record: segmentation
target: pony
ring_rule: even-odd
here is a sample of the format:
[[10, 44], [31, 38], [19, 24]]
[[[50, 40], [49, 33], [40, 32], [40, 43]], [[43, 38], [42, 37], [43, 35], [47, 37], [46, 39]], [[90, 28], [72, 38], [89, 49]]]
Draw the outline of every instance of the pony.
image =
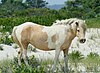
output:
[[54, 22], [52, 26], [44, 26], [34, 23], [30, 22], [26, 22], [18, 26], [15, 26], [13, 29], [12, 33], [12, 37], [15, 43], [19, 45], [20, 49], [18, 52], [18, 64], [21, 65], [21, 58], [22, 56], [26, 65], [29, 65], [26, 56], [27, 58], [27, 48], [28, 44], [30, 44], [39, 49], [42, 50], [46, 51], [55, 50], [55, 53], [54, 64], [52, 68], [53, 71], [53, 73], [56, 67], [56, 64], [59, 57], [60, 52], [63, 51], [64, 57], [64, 62], [65, 66], [64, 69], [65, 73], [68, 72], [68, 51], [72, 41], [75, 37], [78, 37], [80, 43], [85, 43], [86, 39], [85, 36], [86, 28], [86, 24], [84, 20], [76, 18], [69, 18], [71, 19], [60, 20], [56, 20], [56, 22]]

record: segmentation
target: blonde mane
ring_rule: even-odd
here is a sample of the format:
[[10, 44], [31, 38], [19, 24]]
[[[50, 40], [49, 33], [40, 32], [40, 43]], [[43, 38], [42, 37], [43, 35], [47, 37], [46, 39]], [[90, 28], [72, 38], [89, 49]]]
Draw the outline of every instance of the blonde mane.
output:
[[53, 22], [53, 25], [64, 25], [69, 24], [69, 25], [74, 22], [82, 19], [74, 18], [69, 18], [71, 19], [60, 20], [56, 20], [54, 24]]
[[[53, 22], [53, 26], [58, 25], [70, 25], [75, 22], [79, 22], [79, 24], [82, 28], [86, 30], [87, 27], [85, 23], [84, 25], [85, 21], [85, 20], [80, 19], [76, 18], [69, 18], [71, 19], [60, 20], [56, 20], [54, 24]], [[80, 25], [80, 23], [81, 23], [81, 24]]]

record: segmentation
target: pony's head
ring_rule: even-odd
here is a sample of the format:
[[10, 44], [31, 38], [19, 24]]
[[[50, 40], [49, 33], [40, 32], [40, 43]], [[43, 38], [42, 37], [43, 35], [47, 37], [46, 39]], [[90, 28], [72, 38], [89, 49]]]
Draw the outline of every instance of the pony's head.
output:
[[80, 43], [85, 43], [86, 39], [85, 37], [86, 27], [85, 21], [80, 19], [73, 18], [71, 19], [70, 20], [68, 24], [71, 26], [71, 29], [75, 35], [76, 36], [78, 37]]
[[85, 21], [80, 19], [75, 18], [72, 18], [64, 20], [59, 21], [61, 20], [56, 20], [56, 22], [52, 24], [55, 25], [64, 25], [70, 27], [71, 30], [74, 36], [77, 36], [79, 39], [80, 43], [84, 43], [86, 41], [85, 37], [86, 27]]

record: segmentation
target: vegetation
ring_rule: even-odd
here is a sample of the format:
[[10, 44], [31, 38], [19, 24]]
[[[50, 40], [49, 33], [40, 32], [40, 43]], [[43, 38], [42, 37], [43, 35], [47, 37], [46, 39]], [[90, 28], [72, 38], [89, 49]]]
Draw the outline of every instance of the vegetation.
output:
[[[28, 15], [29, 16], [33, 16], [34, 14], [38, 16], [39, 16], [38, 14], [39, 11], [40, 15], [46, 15], [41, 13], [45, 12], [44, 8], [46, 8], [46, 5], [49, 3], [43, 0], [26, 0], [24, 3], [23, 0], [1, 0], [2, 2], [0, 5], [0, 17], [4, 17], [2, 18], [9, 17], [16, 17], [16, 15], [20, 16], [20, 14], [24, 14], [24, 17]], [[51, 14], [55, 14], [55, 12], [58, 12], [59, 14], [65, 18], [69, 18], [76, 17], [84, 19], [91, 18], [100, 17], [100, 1], [98, 0], [87, 0], [89, 1], [85, 0], [68, 0], [64, 3], [66, 4], [65, 7], [57, 11], [54, 11], [54, 13]], [[38, 11], [33, 10], [35, 9], [38, 9]], [[41, 8], [43, 9], [41, 12]], [[51, 11], [53, 10], [48, 9]], [[34, 13], [35, 12], [36, 12], [38, 13]], [[48, 14], [47, 12], [46, 14]], [[57, 14], [56, 15], [57, 17]]]
[[39, 64], [38, 60], [35, 59], [34, 56], [31, 56], [29, 59], [31, 60], [29, 62], [30, 66], [26, 66], [23, 62], [23, 59], [22, 62], [22, 66], [19, 66], [17, 62], [17, 58], [14, 58], [14, 60], [5, 60], [0, 62], [0, 73], [46, 73], [44, 71], [44, 67], [43, 67]]
[[[32, 22], [37, 23], [41, 25], [45, 25], [48, 26], [52, 25], [52, 24], [56, 19], [60, 19], [62, 18], [55, 16], [57, 15], [53, 15], [51, 16], [39, 16], [29, 17], [25, 17], [11, 18], [0, 18], [0, 23], [1, 27], [0, 31], [5, 32], [9, 31], [11, 33], [12, 30], [14, 26], [20, 25], [21, 24], [25, 22]], [[100, 18], [99, 16], [98, 18], [88, 19], [86, 21], [87, 26], [90, 28], [100, 28], [100, 24], [99, 26], [100, 22], [99, 20]]]
[[87, 55], [87, 56], [84, 60], [84, 62], [83, 62], [86, 66], [87, 67], [87, 71], [95, 72], [99, 72], [99, 69], [98, 69], [100, 66], [100, 56], [96, 53], [92, 52], [91, 51], [89, 55]]
[[98, 0], [91, 0], [93, 1], [89, 0], [88, 1], [86, 0], [69, 0], [65, 2], [66, 6], [63, 8], [57, 11], [58, 10], [53, 10], [46, 8], [47, 2], [42, 0], [26, 0], [24, 3], [23, 0], [0, 0], [3, 2], [0, 5], [0, 30], [1, 32], [5, 32], [9, 31], [11, 33], [13, 27], [17, 25], [19, 25], [25, 22], [30, 22], [28, 21], [36, 23], [43, 25], [48, 25], [46, 26], [52, 25], [52, 24], [55, 20], [60, 19], [60, 20], [63, 19], [76, 17], [77, 18], [85, 19], [88, 25], [88, 27], [100, 27], [99, 22], [100, 24], [100, 5], [99, 7], [100, 1]]
[[78, 67], [77, 69], [78, 66], [78, 62], [79, 64], [82, 60], [83, 58], [84, 60], [84, 56], [80, 53], [82, 52], [76, 51], [71, 51], [73, 52], [69, 54], [69, 61], [71, 64], [71, 65], [75, 67], [75, 71], [78, 73]]
[[66, 7], [63, 9], [65, 9], [70, 12], [68, 13], [71, 13], [71, 17], [78, 17], [76, 16], [83, 18], [92, 18], [100, 16], [100, 5], [99, 7], [100, 1], [98, 0], [68, 0], [66, 3]]
[[[19, 66], [17, 60], [17, 58], [14, 58], [14, 60], [6, 60], [0, 61], [0, 73], [49, 73], [47, 72], [52, 73], [51, 66], [52, 68], [52, 65], [50, 61], [50, 60], [45, 61], [41, 61], [37, 60], [34, 56], [30, 56], [29, 58], [29, 62], [28, 60], [30, 66], [27, 66], [25, 65], [23, 59], [22, 62], [22, 66]], [[99, 60], [100, 62], [100, 56], [97, 54], [92, 52], [85, 58], [83, 58], [83, 56], [80, 52], [76, 51], [73, 51], [73, 52], [69, 54], [69, 63], [70, 67], [71, 67], [69, 71], [71, 72], [69, 73], [77, 72], [75, 73], [80, 73], [83, 71], [79, 70], [79, 66], [84, 66], [86, 69], [87, 70], [83, 72], [89, 72], [98, 73], [100, 70], [99, 71], [100, 64]], [[59, 68], [60, 67], [57, 71], [56, 73], [63, 73], [63, 68], [60, 64]], [[73, 66], [73, 63], [76, 63], [77, 66]], [[72, 67], [74, 68], [72, 71]], [[62, 62], [61, 64], [63, 64]], [[74, 58], [76, 59], [73, 59]]]
[[88, 28], [100, 28], [100, 17], [96, 18], [88, 19], [86, 19], [86, 21]]

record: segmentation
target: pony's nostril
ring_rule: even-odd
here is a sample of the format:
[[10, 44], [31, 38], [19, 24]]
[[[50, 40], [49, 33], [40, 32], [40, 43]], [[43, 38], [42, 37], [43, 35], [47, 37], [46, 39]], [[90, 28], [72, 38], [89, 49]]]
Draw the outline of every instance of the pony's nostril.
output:
[[86, 39], [82, 39], [81, 38], [80, 43], [85, 43]]
[[84, 43], [86, 40], [87, 39], [84, 39]]

